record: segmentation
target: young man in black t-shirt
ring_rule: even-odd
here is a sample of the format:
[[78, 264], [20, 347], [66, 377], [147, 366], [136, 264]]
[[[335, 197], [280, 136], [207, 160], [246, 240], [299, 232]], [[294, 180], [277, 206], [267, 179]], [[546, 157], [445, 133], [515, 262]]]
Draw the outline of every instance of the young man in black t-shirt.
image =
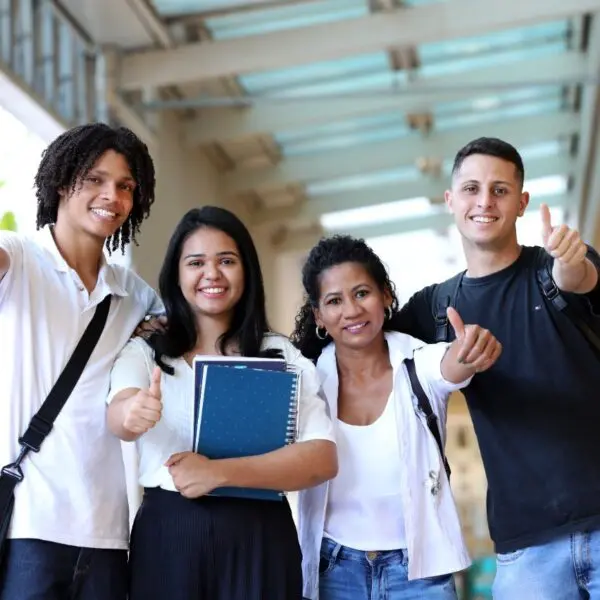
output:
[[575, 600], [600, 597], [600, 388], [600, 358], [571, 318], [544, 297], [536, 273], [546, 262], [554, 282], [572, 309], [600, 331], [599, 255], [584, 244], [578, 233], [564, 225], [553, 228], [548, 207], [540, 208], [540, 247], [521, 247], [517, 241], [516, 222], [529, 205], [529, 195], [523, 191], [524, 171], [522, 160], [516, 149], [499, 139], [481, 138], [460, 149], [454, 164], [451, 187], [445, 198], [461, 235], [468, 269], [451, 284], [433, 285], [416, 293], [402, 310], [394, 327], [432, 344], [440, 328], [439, 309], [451, 288], [451, 301], [467, 323], [478, 323], [495, 333], [504, 350], [495, 366], [480, 375], [464, 391], [477, 435], [488, 480], [488, 522], [498, 555], [494, 600]]

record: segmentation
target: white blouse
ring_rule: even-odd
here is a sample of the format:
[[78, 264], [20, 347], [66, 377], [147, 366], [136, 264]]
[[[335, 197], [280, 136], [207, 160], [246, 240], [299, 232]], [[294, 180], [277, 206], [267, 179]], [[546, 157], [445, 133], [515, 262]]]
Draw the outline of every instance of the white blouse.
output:
[[[172, 359], [164, 358], [165, 363], [174, 368], [174, 375], [161, 373], [161, 389], [163, 409], [160, 421], [150, 430], [138, 438], [136, 444], [139, 457], [139, 484], [144, 487], [160, 487], [166, 490], [176, 491], [172, 478], [164, 464], [173, 453], [193, 450], [194, 398], [194, 371], [183, 358]], [[320, 439], [335, 442], [334, 431], [324, 399], [319, 395], [320, 383], [315, 367], [283, 335], [268, 334], [264, 339], [263, 350], [276, 349], [281, 351], [286, 362], [301, 373], [300, 385], [298, 442]], [[147, 389], [150, 385], [151, 374], [155, 366], [152, 349], [141, 338], [133, 338], [123, 349], [114, 364], [111, 376], [111, 386], [108, 402], [117, 394], [127, 388]]]

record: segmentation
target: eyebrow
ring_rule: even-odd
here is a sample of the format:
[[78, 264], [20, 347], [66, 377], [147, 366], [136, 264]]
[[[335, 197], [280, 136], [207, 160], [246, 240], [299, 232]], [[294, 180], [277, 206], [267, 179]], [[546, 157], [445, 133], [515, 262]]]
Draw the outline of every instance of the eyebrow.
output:
[[[234, 257], [239, 258], [239, 254], [237, 252], [231, 251], [223, 251], [216, 254], [217, 257], [229, 256], [233, 256]], [[186, 260], [190, 258], [205, 258], [207, 255], [203, 253], [192, 253], [192, 254], [185, 255], [184, 260]]]
[[[332, 291], [334, 292], [330, 292], [324, 296], [323, 301], [327, 300], [328, 298], [341, 295], [342, 291]], [[356, 292], [359, 288], [366, 287], [370, 288], [371, 286], [367, 283], [361, 283], [354, 286], [351, 290], [351, 292]]]
[[[90, 169], [89, 174], [93, 174], [105, 176], [111, 175], [107, 172], [103, 170], [99, 169]], [[132, 181], [130, 182], [136, 183], [134, 178], [130, 175], [126, 175], [126, 176], [120, 178], [123, 180]]]
[[[510, 182], [502, 180], [496, 180], [491, 182], [494, 185], [500, 184], [510, 186], [515, 185]], [[470, 184], [472, 183], [481, 184], [481, 182], [475, 179], [469, 179], [469, 180], [462, 182], [461, 181], [461, 185]]]

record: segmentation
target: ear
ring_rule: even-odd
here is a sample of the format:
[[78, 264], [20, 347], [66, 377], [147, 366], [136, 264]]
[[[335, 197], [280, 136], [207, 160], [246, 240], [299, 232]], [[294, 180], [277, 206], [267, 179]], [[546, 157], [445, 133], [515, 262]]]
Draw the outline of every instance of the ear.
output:
[[387, 287], [384, 291], [383, 298], [384, 302], [384, 306], [387, 310], [387, 307], [391, 306], [391, 305], [393, 301], [393, 297], [389, 289]]
[[519, 203], [519, 207], [518, 216], [521, 217], [523, 216], [528, 205], [530, 200], [530, 196], [528, 192], [523, 192], [520, 197]]
[[451, 190], [446, 190], [444, 193], [444, 199], [446, 204], [451, 212], [453, 212], [453, 205], [452, 207], [453, 199], [453, 195]]
[[323, 327], [323, 325], [320, 316], [320, 312], [318, 308], [314, 308], [312, 309], [314, 318], [317, 325], [317, 326], [322, 327]]

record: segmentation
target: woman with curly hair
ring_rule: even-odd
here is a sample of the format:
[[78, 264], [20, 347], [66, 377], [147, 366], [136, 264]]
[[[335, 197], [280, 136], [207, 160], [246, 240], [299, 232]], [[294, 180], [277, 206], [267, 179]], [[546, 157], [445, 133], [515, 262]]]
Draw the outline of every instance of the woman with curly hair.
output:
[[[145, 144], [129, 130], [98, 123], [80, 126], [63, 133], [45, 149], [35, 180], [38, 204], [37, 225], [40, 230], [31, 236], [0, 231], [0, 328], [5, 349], [0, 368], [0, 467], [15, 461], [25, 446], [31, 450], [20, 466], [24, 478], [16, 485], [12, 518], [6, 542], [0, 550], [0, 600], [62, 599], [125, 600], [127, 589], [128, 507], [120, 441], [106, 429], [105, 403], [113, 361], [146, 313], [160, 311], [162, 307], [154, 291], [129, 269], [105, 261], [104, 251], [123, 250], [134, 237], [154, 201], [155, 180], [153, 163]], [[55, 384], [97, 309], [107, 311], [106, 323], [95, 349], [53, 426], [38, 417], [29, 431], [28, 424], [37, 413]], [[0, 513], [12, 496], [6, 469], [0, 481]], [[50, 429], [40, 449], [39, 433]]]
[[[456, 600], [453, 573], [468, 567], [470, 560], [464, 544], [442, 452], [449, 393], [466, 385], [475, 373], [491, 368], [501, 353], [501, 346], [491, 333], [475, 325], [464, 325], [456, 311], [449, 309], [449, 318], [458, 338], [451, 344], [427, 345], [405, 334], [389, 331], [391, 319], [399, 307], [394, 287], [381, 260], [364, 241], [344, 235], [321, 240], [311, 251], [302, 270], [306, 300], [297, 317], [293, 341], [305, 356], [315, 361], [336, 431], [339, 471], [335, 479], [300, 493], [299, 526], [303, 558], [304, 596], [311, 600], [418, 600]], [[428, 423], [416, 394], [425, 395], [435, 417]]]

